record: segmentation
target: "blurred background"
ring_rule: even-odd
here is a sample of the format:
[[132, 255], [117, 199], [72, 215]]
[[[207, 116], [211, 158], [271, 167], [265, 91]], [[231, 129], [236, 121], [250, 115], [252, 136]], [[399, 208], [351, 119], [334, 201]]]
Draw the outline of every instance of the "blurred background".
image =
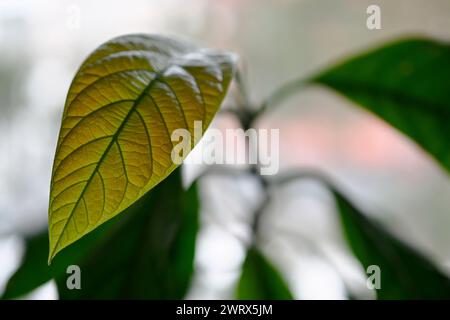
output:
[[[446, 0], [377, 0], [232, 0], [210, 1], [202, 0], [66, 1], [0, 0], [0, 293], [9, 275], [18, 267], [23, 250], [23, 236], [46, 227], [51, 167], [65, 98], [71, 79], [84, 58], [100, 44], [113, 37], [129, 33], [155, 33], [184, 38], [211, 47], [232, 50], [239, 54], [252, 99], [257, 104], [286, 81], [307, 76], [345, 57], [395, 38], [416, 35], [450, 41], [450, 2]], [[319, 87], [310, 87], [283, 103], [259, 122], [260, 127], [280, 129], [280, 172], [293, 168], [320, 168], [334, 177], [351, 192], [352, 197], [397, 235], [429, 256], [432, 261], [450, 274], [450, 213], [450, 181], [438, 165], [413, 143], [376, 118], [329, 91]], [[274, 191], [263, 222], [262, 248], [286, 278], [295, 297], [299, 299], [346, 299], [348, 291], [370, 298], [373, 293], [366, 289], [364, 271], [347, 247], [330, 197], [320, 185], [312, 181], [300, 181]], [[207, 177], [202, 182], [202, 217], [195, 262], [196, 273], [188, 298], [231, 298], [245, 252], [243, 244], [248, 237], [251, 211], [262, 200], [257, 182], [244, 175], [240, 177]], [[382, 30], [368, 30], [366, 9], [371, 3], [381, 6]], [[50, 281], [28, 298], [57, 299], [56, 286]], [[217, 116], [214, 125], [224, 129], [237, 124], [227, 116]]]

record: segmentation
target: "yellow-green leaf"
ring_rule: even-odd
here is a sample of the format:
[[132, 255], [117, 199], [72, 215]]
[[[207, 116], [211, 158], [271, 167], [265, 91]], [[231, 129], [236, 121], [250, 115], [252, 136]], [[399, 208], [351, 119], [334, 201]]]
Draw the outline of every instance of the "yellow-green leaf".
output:
[[230, 53], [201, 49], [185, 43], [158, 36], [142, 35], [127, 35], [110, 40], [93, 52], [82, 64], [71, 85], [66, 100], [52, 174], [49, 211], [49, 238], [50, 244], [49, 261], [62, 249], [124, 210], [171, 173], [178, 166], [171, 160], [171, 151], [175, 143], [170, 140], [173, 130], [185, 128], [194, 136], [194, 121], [202, 121], [202, 128], [206, 129], [220, 106], [234, 72], [235, 56]]

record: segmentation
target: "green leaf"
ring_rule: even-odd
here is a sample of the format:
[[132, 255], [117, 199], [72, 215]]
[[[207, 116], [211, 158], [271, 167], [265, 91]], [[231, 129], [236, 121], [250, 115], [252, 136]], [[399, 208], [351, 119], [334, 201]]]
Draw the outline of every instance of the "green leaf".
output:
[[450, 117], [450, 45], [427, 40], [407, 40], [396, 42], [357, 57], [327, 71], [317, 77], [312, 81], [329, 86], [383, 119], [415, 141], [435, 158], [446, 170], [450, 171], [450, 149], [447, 142], [450, 138], [450, 127], [447, 122]]
[[203, 131], [207, 128], [222, 102], [234, 72], [235, 56], [229, 53], [200, 49], [186, 43], [158, 36], [140, 35], [128, 35], [112, 39], [99, 47], [84, 61], [71, 84], [66, 100], [52, 174], [49, 214], [49, 232], [50, 244], [49, 261], [61, 250], [124, 210], [170, 174], [179, 165], [172, 161], [171, 154], [174, 144], [170, 137], [176, 129], [187, 129], [191, 136], [190, 147], [200, 140], [198, 134], [194, 135], [194, 121], [201, 121]]
[[367, 217], [356, 208], [341, 194], [335, 191], [335, 197], [346, 237], [351, 248], [365, 269], [372, 265], [379, 266], [381, 273], [381, 288], [376, 291], [378, 299], [450, 299], [450, 279], [439, 270], [421, 254], [393, 236], [378, 224]]
[[185, 193], [182, 188], [180, 175], [172, 174], [162, 183], [149, 194], [146, 203], [140, 202], [141, 206], [136, 206], [136, 212], [126, 215], [109, 237], [103, 241], [83, 259], [79, 265], [82, 273], [82, 290], [67, 290], [66, 279], [57, 279], [60, 299], [181, 299], [185, 296], [193, 270], [193, 264], [199, 205], [195, 184]]
[[255, 248], [250, 248], [243, 266], [242, 274], [238, 284], [237, 293], [237, 298], [244, 300], [263, 300], [267, 299], [272, 300], [283, 300], [294, 299], [282, 277], [271, 263]]
[[[176, 170], [165, 180], [118, 216], [107, 222], [65, 250], [55, 258], [51, 266], [47, 266], [48, 234], [46, 232], [32, 238], [28, 239], [25, 256], [21, 265], [9, 281], [3, 299], [10, 299], [20, 297], [51, 279], [56, 279], [61, 299], [99, 299], [103, 298], [116, 299], [142, 299], [146, 298], [165, 299], [180, 299], [184, 297], [189, 285], [193, 270], [193, 262], [198, 221], [199, 204], [196, 183], [186, 191], [182, 190], [180, 170]], [[66, 288], [67, 277], [66, 270], [69, 265], [78, 265], [81, 269], [81, 279], [82, 289], [70, 291]]]
[[25, 244], [26, 250], [21, 263], [18, 269], [9, 280], [1, 299], [14, 299], [22, 296], [37, 288], [53, 278], [63, 277], [65, 274], [67, 266], [77, 263], [87, 253], [97, 240], [101, 239], [110, 223], [108, 222], [69, 248], [62, 254], [55, 258], [51, 266], [47, 265], [48, 247], [48, 231], [46, 230], [25, 239]]

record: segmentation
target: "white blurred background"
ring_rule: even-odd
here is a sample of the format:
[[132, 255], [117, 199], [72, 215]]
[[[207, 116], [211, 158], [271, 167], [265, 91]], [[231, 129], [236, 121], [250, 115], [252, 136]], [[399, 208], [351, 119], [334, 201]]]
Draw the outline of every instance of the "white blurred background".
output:
[[[72, 78], [83, 59], [100, 44], [115, 36], [130, 33], [159, 33], [189, 39], [207, 46], [232, 50], [240, 55], [253, 100], [258, 104], [283, 82], [306, 76], [350, 54], [393, 38], [417, 35], [450, 40], [450, 2], [446, 0], [370, 0], [235, 0], [213, 1], [202, 0], [66, 1], [0, 0], [0, 292], [8, 276], [18, 265], [23, 250], [22, 235], [44, 228], [46, 224], [50, 174], [64, 100]], [[351, 196], [396, 234], [427, 254], [440, 268], [450, 268], [450, 182], [442, 169], [413, 143], [380, 121], [333, 93], [317, 87], [311, 87], [288, 100], [260, 121], [260, 127], [280, 129], [280, 152], [281, 172], [290, 168], [312, 167], [324, 170], [352, 192]], [[365, 286], [363, 269], [347, 250], [330, 198], [320, 185], [306, 180], [276, 190], [264, 216], [261, 247], [287, 279], [296, 299], [345, 299], [348, 291], [371, 297]], [[246, 176], [238, 178], [212, 177], [204, 179], [202, 191], [203, 199], [202, 225], [196, 256], [196, 274], [189, 298], [231, 298], [245, 252], [242, 241], [248, 237], [249, 209], [258, 205], [259, 188], [255, 181]], [[366, 26], [366, 9], [371, 3], [381, 6], [382, 30], [368, 30]], [[58, 297], [54, 285], [49, 283], [28, 298], [52, 299]], [[226, 128], [233, 121], [218, 117], [214, 124]]]

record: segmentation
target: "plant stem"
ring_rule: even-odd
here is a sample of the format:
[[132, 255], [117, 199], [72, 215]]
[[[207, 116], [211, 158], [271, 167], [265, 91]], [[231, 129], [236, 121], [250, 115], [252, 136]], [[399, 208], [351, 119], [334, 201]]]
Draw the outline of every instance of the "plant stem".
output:
[[[239, 103], [238, 108], [234, 109], [228, 111], [237, 117], [244, 131], [254, 128], [254, 121], [272, 106], [281, 102], [307, 83], [307, 80], [301, 79], [295, 80], [284, 85], [277, 90], [263, 103], [259, 109], [255, 111], [251, 107], [251, 103], [248, 94], [247, 88], [241, 72], [238, 70], [235, 75], [235, 79], [243, 104]], [[263, 200], [259, 207], [254, 211], [253, 220], [251, 226], [252, 233], [250, 246], [255, 245], [258, 233], [259, 225], [266, 207], [269, 202], [270, 198], [269, 188], [270, 180], [262, 177], [258, 171], [260, 166], [258, 162], [257, 164], [250, 165], [249, 172], [254, 177], [258, 179], [262, 187], [264, 194]], [[285, 183], [301, 177], [320, 177], [321, 182], [327, 180], [317, 172], [310, 171], [279, 178], [277, 183]], [[246, 142], [246, 152], [250, 151], [247, 139]], [[214, 170], [207, 170], [202, 176], [211, 172], [214, 173]], [[222, 169], [221, 173], [225, 173]]]
[[[251, 226], [252, 235], [251, 236], [250, 246], [254, 246], [256, 244], [257, 240], [259, 226], [261, 219], [266, 207], [269, 202], [269, 196], [268, 185], [266, 180], [262, 178], [258, 171], [259, 167], [259, 163], [250, 165], [249, 171], [253, 177], [258, 179], [262, 187], [264, 194], [262, 202], [258, 208], [254, 211], [253, 216], [253, 220]], [[252, 127], [255, 117], [256, 119], [256, 112], [252, 112], [248, 107], [244, 109], [244, 113], [241, 114], [241, 117], [238, 118], [244, 131], [251, 129], [255, 129]], [[251, 151], [247, 140], [245, 140], [247, 153]]]
[[287, 98], [293, 94], [301, 88], [308, 84], [309, 79], [296, 79], [292, 81], [285, 84], [279, 88], [264, 101], [259, 109], [254, 113], [254, 119], [255, 119], [267, 111], [272, 106], [280, 103]]

